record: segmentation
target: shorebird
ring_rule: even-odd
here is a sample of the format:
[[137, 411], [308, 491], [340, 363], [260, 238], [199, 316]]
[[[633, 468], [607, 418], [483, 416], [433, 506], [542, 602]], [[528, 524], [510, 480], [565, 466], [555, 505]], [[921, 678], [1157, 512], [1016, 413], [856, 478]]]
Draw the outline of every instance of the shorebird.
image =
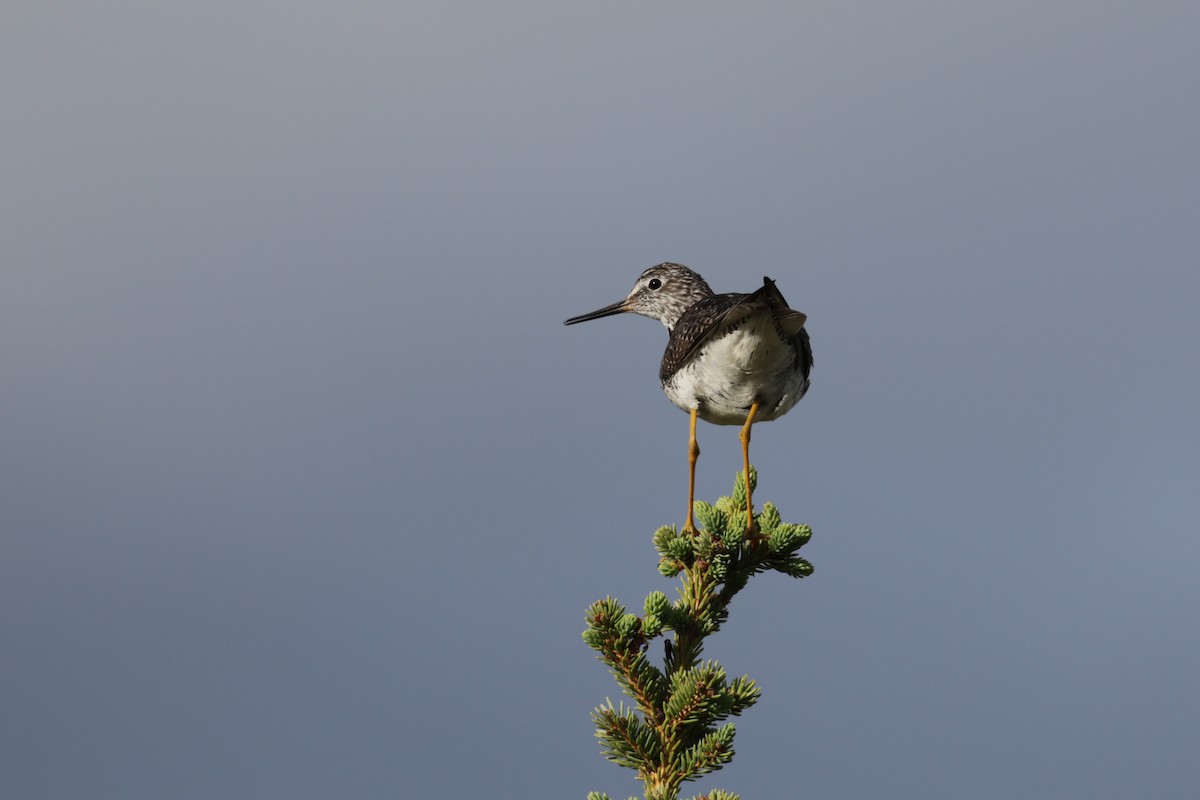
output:
[[790, 309], [772, 279], [764, 277], [763, 287], [750, 294], [731, 293], [715, 294], [699, 274], [680, 264], [668, 262], [645, 269], [626, 298], [597, 310], [565, 320], [566, 326], [621, 313], [633, 313], [659, 320], [670, 334], [658, 374], [663, 390], [672, 403], [690, 414], [688, 511], [684, 531], [695, 534], [693, 515], [695, 467], [700, 452], [696, 437], [696, 418], [718, 425], [739, 425], [745, 474], [747, 530], [755, 531], [750, 482], [749, 446], [753, 422], [775, 420], [788, 412], [807, 392], [813, 359], [804, 313]]

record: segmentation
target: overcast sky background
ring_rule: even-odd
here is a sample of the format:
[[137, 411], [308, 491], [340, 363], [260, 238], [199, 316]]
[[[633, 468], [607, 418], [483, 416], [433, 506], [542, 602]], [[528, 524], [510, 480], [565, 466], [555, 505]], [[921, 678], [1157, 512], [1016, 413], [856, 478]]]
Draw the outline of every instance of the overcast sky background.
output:
[[[471, 797], [626, 797], [640, 790], [630, 773], [601, 759], [588, 712], [618, 689], [579, 637], [587, 604], [610, 593], [637, 610], [650, 590], [674, 591], [656, 571], [651, 532], [685, 515], [687, 418], [663, 397], [655, 375], [666, 335], [658, 323], [630, 316], [564, 329], [561, 320], [622, 298], [643, 268], [666, 259], [688, 263], [720, 291], [753, 291], [767, 274], [808, 318], [816, 362], [809, 396], [784, 419], [756, 428], [752, 456], [762, 475], [756, 498], [813, 527], [811, 579], [763, 576], [749, 586], [707, 653], [763, 684], [763, 700], [739, 719], [734, 764], [686, 789], [724, 787], [750, 798], [1194, 798], [1200, 784], [1200, 536], [1200, 4], [1018, 1], [1002, 3], [596, 4], [8, 2], [0, 29], [0, 675], [0, 796], [17, 800]], [[740, 463], [736, 429], [701, 426], [698, 495], [727, 494]]]

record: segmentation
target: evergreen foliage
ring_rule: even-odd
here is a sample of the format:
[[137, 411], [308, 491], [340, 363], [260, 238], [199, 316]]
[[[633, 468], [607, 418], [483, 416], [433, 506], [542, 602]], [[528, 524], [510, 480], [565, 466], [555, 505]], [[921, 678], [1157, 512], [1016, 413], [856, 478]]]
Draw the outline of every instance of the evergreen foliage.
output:
[[[720, 769], [733, 758], [734, 725], [724, 721], [755, 704], [761, 694], [758, 685], [747, 676], [730, 679], [718, 662], [700, 659], [705, 638], [718, 631], [727, 618], [730, 602], [755, 574], [772, 570], [797, 578], [810, 575], [813, 566], [796, 554], [812, 535], [809, 526], [783, 522], [776, 506], [766, 502], [749, 531], [745, 524], [746, 484], [739, 471], [732, 494], [712, 504], [696, 501], [693, 512], [700, 527], [694, 536], [669, 525], [656, 530], [652, 541], [659, 555], [659, 572], [668, 577], [682, 576], [678, 599], [673, 602], [660, 590], [647, 595], [640, 618], [611, 597], [598, 600], [587, 609], [583, 640], [599, 655], [634, 706], [608, 701], [591, 712], [605, 757], [635, 771], [644, 785], [646, 800], [678, 800], [681, 783]], [[672, 631], [674, 637], [664, 639], [661, 667], [648, 658], [651, 641]], [[715, 790], [691, 800], [738, 800], [738, 794]], [[591, 792], [587, 800], [610, 800], [606, 794]], [[756, 487], [756, 472], [750, 468], [751, 490]]]

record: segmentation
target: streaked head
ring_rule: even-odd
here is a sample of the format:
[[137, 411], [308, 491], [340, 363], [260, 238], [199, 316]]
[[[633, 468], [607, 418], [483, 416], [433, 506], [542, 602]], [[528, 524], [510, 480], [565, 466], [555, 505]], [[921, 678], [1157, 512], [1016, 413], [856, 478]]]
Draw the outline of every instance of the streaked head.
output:
[[659, 320], [669, 330], [673, 329], [684, 312], [698, 301], [713, 295], [711, 288], [701, 276], [681, 264], [667, 262], [651, 267], [643, 272], [626, 298], [592, 312], [567, 319], [564, 324], [569, 325], [622, 313], [633, 313]]

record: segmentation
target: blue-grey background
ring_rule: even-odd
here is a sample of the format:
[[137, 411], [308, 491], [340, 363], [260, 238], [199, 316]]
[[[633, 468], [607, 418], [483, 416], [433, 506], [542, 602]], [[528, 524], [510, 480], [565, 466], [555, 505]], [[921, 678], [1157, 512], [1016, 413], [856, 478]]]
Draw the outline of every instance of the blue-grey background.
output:
[[[752, 291], [767, 274], [808, 318], [817, 361], [811, 393], [787, 418], [755, 429], [760, 498], [814, 527], [812, 579], [765, 576], [749, 587], [708, 654], [762, 682], [764, 700], [739, 720], [735, 763], [687, 789], [725, 787], [751, 798], [1186, 798], [1200, 788], [1200, 644], [1198, 640], [1200, 313], [1200, 5], [1170, 2], [684, 4], [9, 2], [0, 29], [0, 526], [0, 796], [14, 800], [85, 798], [580, 797], [593, 788], [623, 798], [639, 790], [630, 773], [601, 760], [587, 712], [617, 688], [579, 638], [587, 603], [611, 593], [637, 609], [650, 589], [673, 590], [656, 572], [650, 534], [685, 512], [687, 418], [661, 396], [655, 373], [666, 334], [657, 323], [631, 316], [563, 329], [561, 320], [622, 298], [644, 267], [668, 259], [692, 265], [719, 291]], [[699, 495], [726, 494], [740, 462], [735, 428], [700, 428]]]

